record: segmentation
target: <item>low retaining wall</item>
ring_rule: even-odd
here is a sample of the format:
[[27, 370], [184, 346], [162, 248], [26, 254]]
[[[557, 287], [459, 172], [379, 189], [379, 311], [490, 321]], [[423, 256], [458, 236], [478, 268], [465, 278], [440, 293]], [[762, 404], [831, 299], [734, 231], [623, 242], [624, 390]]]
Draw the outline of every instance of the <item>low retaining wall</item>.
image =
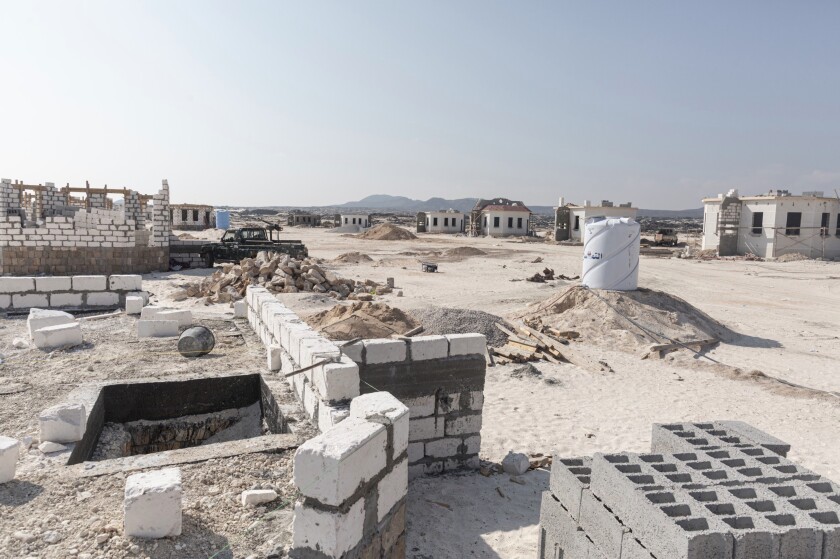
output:
[[55, 308], [108, 307], [125, 305], [125, 296], [142, 291], [142, 275], [97, 275], [83, 276], [72, 276], [10, 277], [0, 277], [0, 309]]
[[383, 391], [390, 393], [410, 409], [408, 461], [410, 477], [465, 468], [478, 468], [486, 362], [486, 338], [479, 334], [459, 334], [398, 339], [365, 340], [356, 344], [341, 347], [317, 333], [264, 288], [252, 286], [247, 291], [248, 320], [267, 348], [268, 369], [287, 373], [329, 358], [335, 361], [286, 379], [311, 420], [323, 432], [344, 419], [349, 413], [348, 402], [360, 394]]
[[194, 240], [186, 239], [182, 240], [175, 237], [170, 238], [169, 256], [170, 260], [188, 268], [206, 268], [205, 260], [200, 252], [200, 247], [211, 242], [206, 240]]
[[293, 529], [293, 546], [289, 556], [296, 559], [359, 558], [373, 558], [405, 559], [405, 514], [408, 479], [408, 454], [409, 409], [385, 391], [354, 398], [350, 406], [348, 418], [300, 446], [295, 455], [294, 480], [303, 497], [295, 506]]

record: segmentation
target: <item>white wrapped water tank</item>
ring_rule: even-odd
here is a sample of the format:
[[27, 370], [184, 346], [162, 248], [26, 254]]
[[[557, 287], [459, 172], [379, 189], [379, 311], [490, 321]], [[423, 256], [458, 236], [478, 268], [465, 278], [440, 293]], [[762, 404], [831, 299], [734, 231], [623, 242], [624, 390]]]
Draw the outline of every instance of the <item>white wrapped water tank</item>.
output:
[[632, 218], [612, 218], [596, 217], [586, 219], [585, 228], [582, 285], [595, 289], [623, 291], [635, 290], [638, 286], [638, 274], [640, 243], [640, 225]]

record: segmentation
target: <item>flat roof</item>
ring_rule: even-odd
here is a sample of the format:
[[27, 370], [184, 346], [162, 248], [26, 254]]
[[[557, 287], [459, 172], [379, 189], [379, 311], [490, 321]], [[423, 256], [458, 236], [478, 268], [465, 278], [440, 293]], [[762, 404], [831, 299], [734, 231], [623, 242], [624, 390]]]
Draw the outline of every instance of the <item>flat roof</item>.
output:
[[[737, 199], [744, 201], [771, 201], [795, 199], [796, 200], [839, 201], [840, 201], [840, 198], [824, 196], [816, 196], [794, 195], [782, 196], [760, 195], [755, 196], [738, 196]], [[708, 203], [721, 202], [722, 198], [717, 197], [701, 199], [703, 203]]]

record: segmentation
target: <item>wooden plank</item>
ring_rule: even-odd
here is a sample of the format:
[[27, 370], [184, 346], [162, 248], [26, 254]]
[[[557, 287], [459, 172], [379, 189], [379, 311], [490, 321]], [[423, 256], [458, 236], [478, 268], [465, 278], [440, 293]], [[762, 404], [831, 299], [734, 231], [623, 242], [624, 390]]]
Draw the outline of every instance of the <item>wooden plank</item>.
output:
[[508, 340], [507, 345], [516, 349], [521, 350], [526, 353], [533, 353], [538, 351], [538, 347], [536, 345], [518, 341], [519, 340]]
[[701, 347], [714, 344], [719, 342], [719, 340], [715, 338], [710, 338], [708, 339], [682, 341], [664, 344], [657, 344], [650, 346], [649, 351], [652, 352], [658, 352], [687, 347], [697, 346]]
[[521, 323], [519, 330], [541, 341], [554, 350], [565, 360], [575, 365], [591, 372], [603, 372], [608, 371], [608, 367], [590, 359], [558, 341], [527, 326]]

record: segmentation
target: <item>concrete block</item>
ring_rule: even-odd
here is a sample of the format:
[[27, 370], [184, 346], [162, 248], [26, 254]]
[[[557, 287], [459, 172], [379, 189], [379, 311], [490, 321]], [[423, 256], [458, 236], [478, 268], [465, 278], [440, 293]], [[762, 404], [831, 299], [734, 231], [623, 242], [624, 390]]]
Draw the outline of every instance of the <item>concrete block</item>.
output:
[[425, 446], [423, 442], [414, 442], [408, 444], [408, 460], [410, 464], [412, 464], [418, 461], [423, 459], [425, 456]]
[[31, 277], [0, 277], [0, 293], [8, 294], [17, 293], [21, 293], [35, 290], [35, 278]]
[[247, 318], [247, 302], [244, 300], [234, 301], [233, 307], [234, 309], [234, 318]]
[[72, 276], [72, 287], [74, 291], [107, 291], [107, 280], [106, 276]]
[[319, 336], [301, 340], [300, 353], [300, 365], [304, 367], [326, 360], [339, 360], [342, 354], [338, 347], [333, 343], [325, 338]]
[[329, 402], [335, 402], [349, 400], [357, 397], [360, 392], [360, 381], [358, 365], [345, 356], [340, 363], [331, 363], [317, 367], [312, 372], [312, 382], [322, 399]]
[[411, 419], [431, 416], [435, 414], [435, 395], [416, 398], [403, 398], [401, 401], [409, 408], [409, 412]]
[[0, 484], [13, 480], [15, 476], [17, 461], [19, 457], [20, 449], [20, 445], [19, 441], [10, 437], [0, 436]]
[[0, 294], [0, 308], [5, 309], [9, 309], [12, 305], [12, 296], [8, 294]]
[[36, 347], [40, 349], [55, 349], [65, 347], [69, 347], [81, 344], [83, 341], [82, 331], [79, 323], [74, 322], [69, 324], [62, 324], [40, 328], [34, 331], [33, 336], [33, 341]]
[[449, 356], [455, 356], [477, 354], [484, 355], [486, 352], [486, 337], [481, 334], [450, 334], [446, 336], [449, 342]]
[[156, 319], [150, 320], [145, 320], [141, 318], [137, 323], [138, 338], [159, 337], [177, 337], [179, 333], [178, 321], [174, 320], [160, 320]]
[[64, 403], [49, 408], [39, 413], [40, 442], [48, 441], [58, 443], [75, 442], [81, 440], [85, 432], [87, 417], [84, 405], [77, 403]]
[[592, 457], [576, 458], [562, 458], [554, 456], [551, 467], [550, 478], [550, 491], [559, 501], [569, 513], [576, 522], [580, 519], [580, 510], [582, 497], [584, 490], [588, 490], [590, 483]]
[[340, 343], [338, 344], [343, 354], [350, 358], [352, 360], [357, 363], [363, 363], [363, 353], [364, 345], [361, 341], [349, 345]]
[[415, 361], [447, 358], [449, 350], [449, 342], [445, 336], [419, 336], [410, 339], [410, 344], [411, 360]]
[[[302, 389], [301, 399], [304, 410], [313, 421], [317, 421], [318, 417], [318, 411], [320, 400], [314, 391], [311, 383], [302, 378], [298, 381], [301, 383]], [[324, 431], [323, 430], [319, 425], [319, 430]], [[295, 375], [299, 377], [303, 375]]]
[[357, 491], [360, 485], [370, 480], [385, 468], [387, 435], [384, 425], [371, 422], [359, 417], [349, 417], [336, 425], [302, 444], [297, 450], [294, 460], [294, 481], [303, 495], [314, 499], [326, 505], [339, 506]]
[[398, 503], [404, 500], [407, 494], [408, 482], [408, 460], [404, 459], [395, 464], [391, 472], [386, 475], [378, 484], [378, 501], [377, 505], [378, 521], [381, 522], [393, 508]]
[[481, 442], [481, 435], [474, 435], [464, 439], [464, 444], [466, 447], [466, 454], [477, 454], [480, 452]]
[[543, 492], [540, 510], [540, 530], [538, 546], [538, 557], [542, 559], [589, 558], [590, 546], [587, 542], [586, 534], [578, 528], [576, 521], [572, 519], [557, 499], [552, 496], [550, 491]]
[[320, 402], [318, 406], [318, 426], [321, 431], [325, 431], [349, 417], [349, 405], [344, 405], [332, 406], [324, 402]]
[[377, 392], [363, 395], [353, 399], [350, 404], [350, 417], [359, 417], [378, 424], [393, 426], [393, 459], [399, 456], [407, 450], [409, 435], [409, 413], [408, 408], [388, 392]]
[[192, 312], [187, 309], [168, 309], [159, 311], [155, 316], [155, 320], [173, 320], [177, 322], [179, 327], [185, 327], [190, 326], [193, 322]]
[[35, 294], [12, 294], [12, 306], [18, 309], [22, 308], [43, 307], [49, 307], [49, 298], [47, 294], [42, 294], [39, 293]]
[[580, 512], [579, 525], [593, 541], [596, 547], [607, 557], [621, 557], [622, 545], [625, 536], [629, 531], [603, 504], [591, 491], [587, 490], [583, 492]]
[[125, 305], [126, 314], [135, 315], [140, 315], [142, 312], [144, 304], [143, 298], [138, 296], [126, 296]]
[[49, 306], [54, 308], [59, 307], [81, 307], [83, 304], [83, 293], [49, 293]]
[[431, 441], [427, 441], [425, 444], [425, 455], [435, 458], [447, 458], [461, 454], [460, 450], [463, 443], [460, 438], [442, 438], [442, 439]]
[[482, 415], [478, 414], [474, 415], [466, 415], [455, 417], [447, 417], [445, 424], [445, 432], [446, 436], [461, 435], [471, 434], [480, 432], [482, 423]]
[[89, 292], [85, 294], [85, 299], [88, 306], [115, 306], [119, 304], [119, 294], [114, 292], [106, 291], [101, 292]]
[[748, 439], [751, 443], [768, 449], [781, 456], [786, 457], [791, 448], [790, 444], [783, 441], [742, 421], [730, 421], [725, 421], [715, 422], [714, 427], [721, 428], [732, 432], [737, 436]]
[[35, 280], [36, 291], [43, 292], [70, 291], [72, 287], [71, 277], [63, 276], [46, 276], [44, 277], [36, 277]]
[[289, 337], [289, 346], [285, 349], [289, 352], [293, 359], [298, 365], [302, 366], [302, 360], [301, 349], [304, 340], [316, 340], [321, 338], [320, 334], [319, 334], [306, 325], [306, 328], [297, 328], [291, 331]]
[[246, 490], [241, 493], [240, 497], [240, 501], [243, 506], [256, 506], [274, 501], [278, 495], [274, 490], [265, 490], [255, 489], [253, 490]]
[[109, 289], [116, 291], [135, 291], [142, 290], [142, 275], [111, 275], [108, 279]]
[[165, 307], [157, 306], [145, 306], [141, 312], [141, 320], [153, 320], [159, 312], [167, 310], [171, 310]]
[[278, 371], [282, 368], [281, 358], [283, 350], [280, 346], [275, 344], [272, 344], [266, 347], [267, 359], [267, 367], [269, 371]]
[[355, 547], [363, 538], [365, 515], [365, 500], [363, 497], [350, 507], [346, 514], [318, 510], [305, 506], [300, 502], [296, 503], [293, 524], [293, 548], [307, 548], [313, 550], [312, 556], [329, 557], [343, 557], [345, 553]]
[[445, 421], [443, 417], [430, 417], [409, 420], [409, 441], [413, 442], [417, 441], [442, 438], [445, 434]]
[[125, 537], [158, 538], [177, 536], [181, 534], [182, 524], [182, 489], [180, 468], [167, 468], [161, 470], [132, 474], [126, 480], [124, 496], [124, 533]]
[[365, 362], [368, 364], [373, 364], [397, 362], [402, 362], [406, 360], [407, 354], [406, 342], [401, 340], [379, 339], [373, 339], [363, 341], [365, 349]]
[[62, 311], [33, 308], [31, 308], [27, 320], [27, 327], [30, 338], [34, 338], [34, 332], [39, 329], [52, 326], [75, 323], [75, 318], [70, 314]]

